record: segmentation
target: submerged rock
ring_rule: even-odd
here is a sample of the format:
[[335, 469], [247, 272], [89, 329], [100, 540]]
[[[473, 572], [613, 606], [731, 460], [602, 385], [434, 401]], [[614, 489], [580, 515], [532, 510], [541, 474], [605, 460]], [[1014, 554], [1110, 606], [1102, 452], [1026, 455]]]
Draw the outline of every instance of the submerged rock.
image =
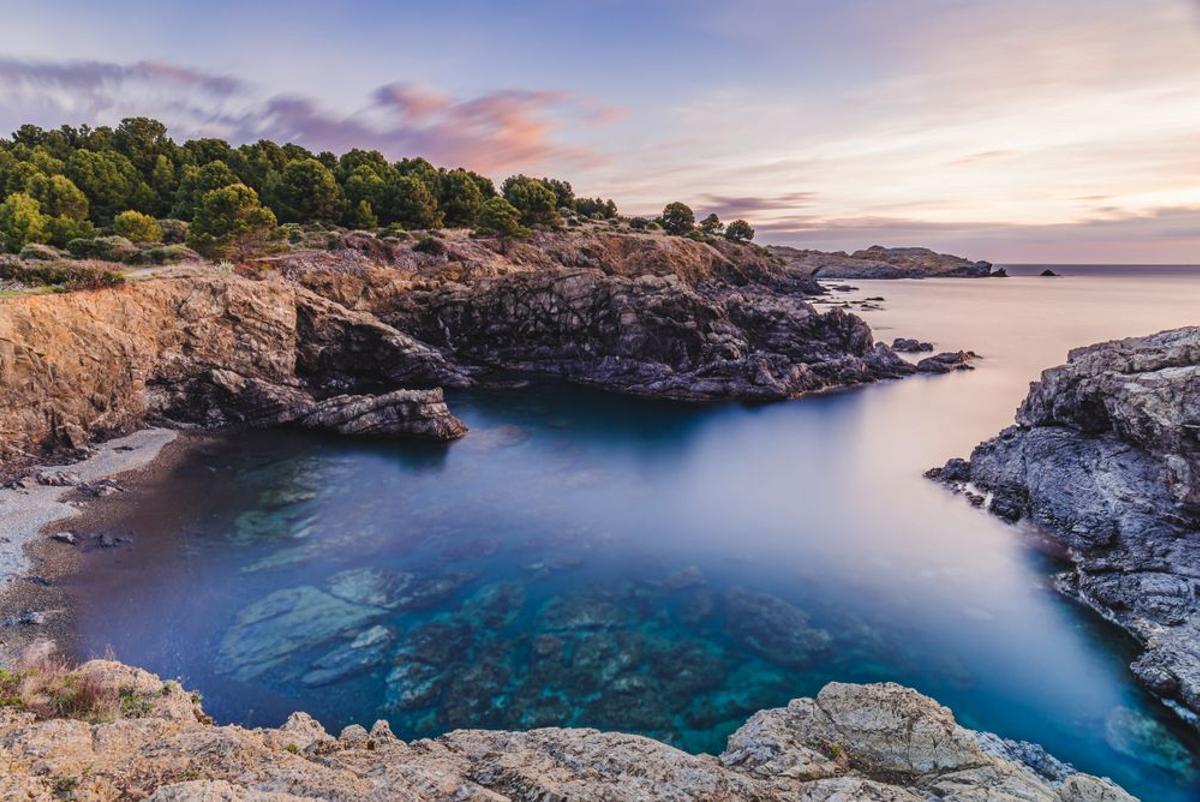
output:
[[296, 652], [313, 648], [371, 623], [383, 613], [380, 609], [350, 603], [312, 586], [301, 586], [277, 591], [242, 610], [219, 644], [214, 665], [219, 672], [231, 675], [234, 680], [245, 681], [260, 676], [287, 659]]
[[731, 588], [725, 595], [725, 625], [730, 636], [749, 649], [778, 664], [791, 667], [803, 666], [830, 647], [833, 639], [826, 630], [811, 626], [805, 613], [782, 599], [770, 594], [753, 592], [742, 588]]
[[[686, 800], [788, 802], [799, 800], [906, 802], [925, 800], [1019, 799], [1028, 802], [1133, 802], [1133, 798], [1106, 780], [1074, 772], [1050, 779], [994, 747], [994, 739], [959, 726], [947, 709], [917, 692], [894, 685], [828, 685], [814, 698], [794, 699], [787, 707], [759, 711], [731, 736], [721, 756], [691, 755], [649, 738], [595, 730], [547, 728], [524, 732], [464, 730], [410, 744], [397, 740], [383, 721], [370, 728], [349, 727], [336, 739], [305, 713], [294, 713], [283, 727], [248, 730], [234, 725], [215, 726], [186, 691], [147, 673], [111, 662], [93, 661], [82, 668], [103, 687], [123, 688], [137, 700], [139, 718], [96, 724], [65, 718], [37, 721], [32, 714], [0, 708], [0, 737], [6, 760], [5, 789], [13, 798], [53, 799], [69, 776], [75, 798], [116, 799], [132, 788], [154, 800], [267, 799], [320, 799], [332, 802], [478, 800], [607, 800], [611, 802]], [[630, 680], [618, 693], [636, 717], [654, 692], [654, 683]], [[534, 716], [556, 710], [557, 699], [546, 695]]]
[[990, 511], [1008, 520], [1030, 519], [1069, 549], [1076, 568], [1058, 581], [1057, 588], [1079, 599], [1134, 634], [1147, 650], [1133, 665], [1134, 673], [1154, 692], [1179, 704], [1194, 723], [1200, 710], [1200, 605], [1194, 580], [1200, 573], [1200, 392], [1200, 326], [1071, 350], [1066, 364], [1044, 371], [1017, 412], [1017, 425], [975, 448], [968, 463], [954, 459], [932, 476], [960, 486], [967, 482], [990, 493]]

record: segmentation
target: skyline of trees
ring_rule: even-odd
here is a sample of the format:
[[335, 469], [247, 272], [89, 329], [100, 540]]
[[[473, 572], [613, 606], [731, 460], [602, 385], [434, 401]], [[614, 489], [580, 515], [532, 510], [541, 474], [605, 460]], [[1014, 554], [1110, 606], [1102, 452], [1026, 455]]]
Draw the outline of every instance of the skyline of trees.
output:
[[[489, 230], [505, 236], [521, 236], [534, 226], [561, 226], [565, 217], [617, 221], [618, 209], [611, 199], [577, 197], [569, 181], [551, 177], [509, 176], [498, 189], [492, 179], [465, 168], [436, 167], [421, 156], [391, 161], [378, 151], [354, 148], [340, 155], [264, 140], [236, 147], [221, 139], [203, 137], [176, 144], [160, 121], [134, 116], [113, 127], [68, 126], [48, 130], [27, 123], [0, 142], [0, 237], [9, 251], [31, 242], [64, 247], [71, 240], [127, 230], [142, 237], [155, 230], [154, 221], [205, 219], [199, 229], [216, 243], [229, 234], [214, 220], [242, 209], [254, 231], [265, 225], [268, 211], [275, 225], [319, 223], [361, 229], [435, 229], [448, 226]], [[689, 234], [695, 230], [695, 217], [669, 220], [666, 212], [657, 222], [670, 233]], [[720, 234], [708, 217], [700, 228], [706, 235]], [[248, 191], [220, 192], [238, 186]]]

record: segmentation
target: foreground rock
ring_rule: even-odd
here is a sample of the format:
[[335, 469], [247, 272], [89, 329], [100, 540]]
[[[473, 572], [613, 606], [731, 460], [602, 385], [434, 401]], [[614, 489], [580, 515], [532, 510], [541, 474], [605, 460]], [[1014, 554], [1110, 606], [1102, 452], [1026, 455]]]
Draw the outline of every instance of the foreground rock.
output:
[[[96, 660], [79, 669], [90, 686], [121, 690], [115, 719], [96, 724], [76, 717], [43, 719], [14, 707], [0, 707], [0, 754], [6, 799], [46, 799], [64, 795], [99, 800], [146, 798], [157, 800], [562, 800], [811, 800], [875, 800], [886, 801], [1018, 799], [1030, 802], [1125, 802], [1134, 799], [1108, 781], [1077, 773], [1033, 747], [961, 728], [946, 707], [899, 685], [827, 685], [815, 699], [796, 699], [785, 708], [760, 711], [733, 735], [721, 756], [691, 755], [644, 737], [592, 730], [547, 728], [523, 732], [460, 730], [433, 740], [402, 742], [380, 720], [369, 730], [353, 724], [334, 739], [310, 716], [295, 712], [281, 728], [248, 730], [233, 726], [214, 726], [191, 695], [145, 671]], [[1018, 755], [1035, 755], [1043, 775], [1021, 762]]]
[[1200, 604], [1196, 590], [1200, 572], [1200, 326], [1079, 348], [1070, 352], [1067, 364], [1045, 371], [1017, 412], [1017, 424], [976, 448], [969, 461], [953, 460], [930, 474], [958, 486], [969, 484], [990, 494], [990, 511], [1012, 522], [1027, 517], [1069, 548], [1076, 569], [1059, 578], [1059, 587], [1130, 631], [1146, 648], [1132, 669], [1151, 690], [1175, 704], [1184, 717], [1196, 722], [1200, 707]]
[[807, 269], [817, 278], [840, 279], [882, 279], [948, 277], [978, 278], [993, 275], [991, 262], [973, 261], [947, 254], [939, 254], [927, 248], [915, 247], [886, 248], [877, 245], [850, 254], [840, 251], [831, 253], [819, 251], [797, 249], [784, 246], [771, 246], [768, 250], [786, 261], [796, 269]]

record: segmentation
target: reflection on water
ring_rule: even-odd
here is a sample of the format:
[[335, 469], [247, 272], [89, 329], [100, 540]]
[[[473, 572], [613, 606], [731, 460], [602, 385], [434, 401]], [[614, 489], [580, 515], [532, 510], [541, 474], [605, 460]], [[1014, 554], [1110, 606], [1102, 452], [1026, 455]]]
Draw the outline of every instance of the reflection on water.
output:
[[1189, 799], [1198, 784], [1195, 739], [1131, 681], [1131, 642], [1052, 591], [1049, 577], [1060, 566], [1031, 540], [922, 479], [921, 472], [1005, 426], [1036, 370], [1061, 361], [1070, 346], [1187, 323], [1200, 291], [1195, 272], [1143, 281], [1128, 277], [860, 283], [854, 297], [885, 296], [884, 310], [867, 314], [882, 339], [911, 335], [984, 354], [976, 372], [908, 380], [775, 405], [687, 407], [626, 399], [556, 385], [509, 393], [453, 393], [449, 403], [473, 430], [455, 445], [361, 443], [288, 432], [240, 434], [194, 454], [173, 475], [136, 493], [136, 511], [109, 526], [134, 535], [133, 547], [92, 552], [74, 590], [81, 600], [81, 653], [113, 648], [118, 656], [201, 689], [207, 709], [222, 721], [278, 725], [292, 709], [306, 708], [331, 728], [386, 716], [401, 737], [433, 735], [455, 727], [590, 726], [644, 732], [694, 751], [715, 751], [750, 712], [817, 691], [827, 680], [904, 682], [940, 699], [965, 725], [1037, 742], [1084, 770], [1108, 775], [1149, 800]]

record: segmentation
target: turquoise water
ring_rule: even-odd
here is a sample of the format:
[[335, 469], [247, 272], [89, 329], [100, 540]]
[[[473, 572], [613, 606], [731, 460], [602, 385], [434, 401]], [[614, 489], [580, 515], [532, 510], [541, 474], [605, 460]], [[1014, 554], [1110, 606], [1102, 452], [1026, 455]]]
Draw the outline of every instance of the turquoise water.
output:
[[646, 733], [692, 751], [715, 752], [751, 712], [816, 692], [826, 681], [898, 681], [950, 705], [963, 725], [1040, 743], [1081, 770], [1110, 776], [1146, 800], [1191, 800], [1200, 788], [1197, 738], [1135, 684], [1127, 667], [1135, 648], [1120, 632], [1052, 591], [1051, 576], [1063, 563], [1030, 532], [1005, 525], [921, 478], [921, 473], [1004, 426], [1037, 369], [1061, 361], [1068, 346], [1186, 323], [1194, 308], [1200, 282], [1192, 273], [1147, 281], [1118, 276], [989, 281], [862, 282], [850, 298], [885, 296], [884, 310], [867, 314], [880, 337], [917, 336], [985, 354], [976, 372], [911, 379], [773, 405], [682, 406], [629, 399], [558, 385], [448, 396], [472, 432], [454, 444], [367, 443], [288, 432], [237, 433], [195, 451], [173, 472], [127, 495], [126, 514], [104, 526], [133, 544], [90, 552], [72, 590], [80, 598], [80, 656], [105, 651], [199, 689], [216, 720], [278, 725], [294, 708], [310, 711], [330, 729], [387, 718], [403, 738], [434, 735], [456, 727], [590, 726]]

